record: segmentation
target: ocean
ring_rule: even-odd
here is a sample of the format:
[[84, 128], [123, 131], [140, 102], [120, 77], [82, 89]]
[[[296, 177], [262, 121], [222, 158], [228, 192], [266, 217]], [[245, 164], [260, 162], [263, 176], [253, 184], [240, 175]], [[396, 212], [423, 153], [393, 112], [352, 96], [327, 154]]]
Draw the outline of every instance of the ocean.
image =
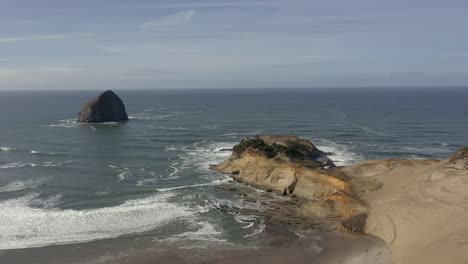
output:
[[[209, 166], [223, 161], [231, 154], [223, 149], [231, 147], [242, 138], [262, 134], [287, 134], [308, 138], [322, 150], [331, 153], [330, 158], [338, 165], [349, 165], [364, 159], [404, 158], [417, 159], [443, 159], [468, 143], [468, 88], [396, 88], [204, 90], [115, 91], [125, 102], [130, 121], [126, 123], [76, 124], [76, 115], [83, 103], [103, 91], [72, 91], [0, 92], [0, 263], [7, 263], [59, 263], [87, 263], [91, 259], [106, 261], [117, 253], [132, 255], [131, 250], [168, 249], [210, 249], [255, 248], [264, 238], [265, 223], [261, 216], [226, 212], [218, 209], [223, 206], [262, 210], [262, 204], [244, 200], [238, 193], [224, 190], [218, 186], [231, 180], [226, 176], [210, 170]], [[84, 248], [90, 258], [82, 256]], [[249, 192], [261, 192], [248, 187]]]

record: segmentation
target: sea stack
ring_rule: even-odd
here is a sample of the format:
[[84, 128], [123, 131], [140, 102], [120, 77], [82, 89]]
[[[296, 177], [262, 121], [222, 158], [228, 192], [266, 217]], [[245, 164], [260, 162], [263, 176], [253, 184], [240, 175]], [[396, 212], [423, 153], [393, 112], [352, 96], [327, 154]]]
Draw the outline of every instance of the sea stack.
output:
[[81, 110], [78, 114], [77, 122], [82, 123], [91, 123], [114, 122], [124, 122], [129, 120], [125, 108], [123, 101], [113, 91], [109, 90], [91, 100], [84, 104]]

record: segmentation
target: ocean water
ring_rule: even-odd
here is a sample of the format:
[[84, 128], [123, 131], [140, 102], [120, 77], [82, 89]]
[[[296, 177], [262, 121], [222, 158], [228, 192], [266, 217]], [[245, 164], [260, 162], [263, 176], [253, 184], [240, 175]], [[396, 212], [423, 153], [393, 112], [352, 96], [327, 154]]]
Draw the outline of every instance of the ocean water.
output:
[[75, 124], [75, 116], [84, 102], [100, 92], [95, 91], [67, 92], [0, 92], [0, 253], [14, 249], [37, 248], [54, 245], [84, 245], [97, 241], [127, 238], [135, 239], [146, 238], [148, 247], [153, 243], [163, 244], [175, 248], [239, 247], [256, 246], [265, 228], [263, 220], [255, 216], [226, 213], [216, 209], [222, 205], [261, 210], [261, 204], [243, 201], [237, 194], [218, 188], [220, 184], [230, 181], [228, 177], [209, 170], [209, 165], [219, 163], [231, 154], [220, 149], [231, 147], [243, 137], [261, 134], [288, 134], [301, 136], [309, 139], [322, 150], [332, 153], [331, 158], [338, 165], [349, 165], [363, 159], [378, 159], [396, 157], [417, 159], [430, 158], [445, 158], [459, 148], [468, 145], [468, 89], [440, 88], [404, 88], [368, 89], [266, 90], [242, 90], [116, 91], [125, 103], [130, 119], [129, 123]]

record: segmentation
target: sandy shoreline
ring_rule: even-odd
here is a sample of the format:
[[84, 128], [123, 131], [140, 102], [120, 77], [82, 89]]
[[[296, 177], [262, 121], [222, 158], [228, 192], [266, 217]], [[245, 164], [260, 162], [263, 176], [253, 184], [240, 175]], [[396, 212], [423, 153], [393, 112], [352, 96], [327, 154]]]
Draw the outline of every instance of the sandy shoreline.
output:
[[267, 235], [264, 239], [265, 244], [255, 248], [236, 249], [218, 248], [214, 245], [209, 248], [194, 249], [168, 248], [157, 242], [142, 238], [135, 239], [121, 238], [91, 242], [89, 243], [38, 248], [0, 251], [0, 263], [35, 263], [39, 264], [80, 263], [105, 264], [115, 263], [120, 264], [151, 264], [155, 263], [182, 264], [202, 263], [209, 264], [222, 263], [233, 264], [237, 263], [252, 264], [288, 264], [292, 262], [300, 264], [304, 263], [325, 264], [359, 264], [363, 263], [390, 264], [390, 253], [384, 241], [372, 236], [359, 236], [334, 232], [305, 231], [298, 237], [289, 232], [285, 226], [273, 226], [266, 231]]

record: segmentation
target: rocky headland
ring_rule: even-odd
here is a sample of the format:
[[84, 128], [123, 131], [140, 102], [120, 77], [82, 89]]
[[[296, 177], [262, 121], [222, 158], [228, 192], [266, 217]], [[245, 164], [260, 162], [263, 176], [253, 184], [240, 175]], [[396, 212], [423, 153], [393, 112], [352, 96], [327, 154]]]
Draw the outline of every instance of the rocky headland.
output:
[[129, 120], [124, 104], [120, 97], [110, 90], [109, 90], [86, 102], [78, 114], [77, 122], [82, 123], [91, 123], [114, 122], [124, 122]]
[[377, 236], [386, 242], [392, 253], [394, 263], [468, 263], [468, 148], [461, 149], [446, 160], [410, 160], [403, 159], [369, 160], [360, 162], [351, 166], [336, 167], [324, 152], [320, 151], [308, 140], [292, 136], [282, 136], [270, 135], [244, 139], [233, 148], [231, 157], [220, 164], [212, 166], [212, 169], [231, 175], [234, 180], [290, 198], [287, 202], [279, 202], [273, 205], [265, 215], [269, 220], [300, 228], [317, 228], [327, 230], [336, 229], [340, 231]]

